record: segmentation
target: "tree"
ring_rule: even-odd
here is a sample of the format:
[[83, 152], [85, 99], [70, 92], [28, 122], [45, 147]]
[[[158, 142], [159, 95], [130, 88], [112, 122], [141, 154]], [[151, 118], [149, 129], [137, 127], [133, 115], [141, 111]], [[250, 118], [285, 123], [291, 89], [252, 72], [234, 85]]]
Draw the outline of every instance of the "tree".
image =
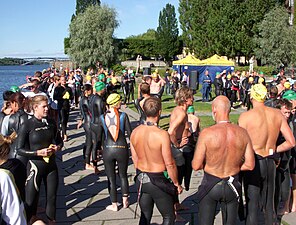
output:
[[100, 0], [76, 0], [76, 13], [74, 14], [78, 15], [79, 13], [83, 13], [86, 9], [88, 6], [92, 5], [96, 5], [100, 6], [101, 3]]
[[289, 26], [288, 21], [289, 15], [287, 11], [284, 7], [276, 7], [272, 10], [266, 14], [262, 22], [258, 25], [259, 35], [254, 38], [254, 43], [257, 43], [258, 46], [255, 50], [255, 54], [257, 58], [261, 59], [262, 63], [278, 67], [282, 64], [286, 66], [291, 63], [295, 63], [296, 43], [295, 45], [296, 32], [294, 27]]
[[113, 33], [118, 24], [116, 17], [116, 11], [112, 8], [105, 5], [101, 6], [95, 5], [87, 8], [84, 13], [79, 13], [70, 25], [70, 46], [67, 52], [72, 60], [77, 63], [83, 67], [94, 65], [99, 61], [106, 65], [110, 65], [111, 62], [114, 58]]
[[159, 25], [157, 28], [156, 37], [156, 41], [158, 49], [157, 49], [159, 54], [164, 58], [166, 62], [171, 61], [176, 54], [180, 52], [180, 43], [178, 40], [178, 34], [179, 34], [176, 15], [174, 6], [170, 4], [167, 4], [164, 9], [160, 12], [159, 17]]

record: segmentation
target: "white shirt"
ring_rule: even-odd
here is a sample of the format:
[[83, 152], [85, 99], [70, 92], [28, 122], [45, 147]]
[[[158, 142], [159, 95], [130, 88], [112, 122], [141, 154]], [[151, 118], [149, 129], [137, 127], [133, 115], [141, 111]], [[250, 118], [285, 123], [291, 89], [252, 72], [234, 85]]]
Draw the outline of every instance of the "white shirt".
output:
[[25, 215], [24, 205], [19, 195], [18, 194], [14, 179], [12, 175], [9, 171], [4, 169], [0, 169], [0, 192], [1, 210], [2, 218], [7, 224], [12, 225], [25, 225], [27, 224], [26, 220]]

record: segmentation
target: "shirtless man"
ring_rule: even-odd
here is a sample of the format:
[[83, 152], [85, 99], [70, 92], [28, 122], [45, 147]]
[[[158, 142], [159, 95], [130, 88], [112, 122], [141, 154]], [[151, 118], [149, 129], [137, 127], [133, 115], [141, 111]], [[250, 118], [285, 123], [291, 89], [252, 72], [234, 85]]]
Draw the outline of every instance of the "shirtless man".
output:
[[152, 79], [150, 87], [150, 93], [151, 95], [156, 96], [160, 98], [161, 98], [164, 90], [165, 81], [164, 81], [156, 72], [152, 74]]
[[[163, 217], [163, 224], [174, 224], [175, 217], [174, 210], [174, 202], [173, 197], [177, 192], [182, 193], [182, 188], [179, 184], [177, 178], [177, 170], [174, 159], [173, 159], [170, 147], [170, 139], [168, 133], [157, 126], [161, 112], [161, 103], [160, 99], [153, 97], [146, 99], [143, 107], [147, 118], [145, 124], [141, 125], [134, 129], [131, 135], [130, 144], [133, 162], [138, 173], [137, 178], [137, 182], [139, 185], [139, 192], [141, 192], [139, 201], [141, 209], [141, 216], [139, 224], [150, 224], [153, 211], [154, 202]], [[172, 192], [168, 193], [156, 184], [161, 182]], [[164, 174], [166, 170], [172, 182], [171, 184]]]
[[[262, 200], [260, 204], [263, 208], [265, 219], [265, 224], [273, 224], [274, 206], [275, 171], [276, 167], [273, 155], [276, 152], [283, 152], [288, 150], [295, 146], [295, 140], [293, 134], [280, 110], [264, 106], [264, 101], [267, 94], [267, 90], [265, 86], [261, 84], [256, 84], [251, 89], [250, 97], [253, 105], [253, 109], [240, 115], [239, 120], [239, 125], [247, 130], [253, 144], [255, 155], [255, 168], [251, 171], [243, 173], [243, 180], [246, 192], [245, 193], [246, 197], [247, 209], [246, 225], [251, 224], [253, 225], [258, 223], [257, 215], [259, 210], [259, 201]], [[276, 146], [277, 139], [280, 132], [281, 132], [285, 140], [282, 144]]]
[[212, 107], [212, 114], [215, 121], [216, 125], [210, 127], [203, 130], [200, 134], [192, 163], [193, 170], [204, 169], [204, 177], [197, 194], [199, 203], [198, 218], [198, 224], [208, 225], [214, 223], [217, 203], [220, 202], [222, 206], [222, 210], [223, 224], [237, 224], [237, 215], [239, 202], [239, 198], [241, 194], [241, 186], [238, 179], [239, 170], [252, 170], [254, 167], [254, 154], [250, 138], [246, 130], [229, 122], [230, 103], [227, 97], [223, 96], [217, 96], [213, 102]]
[[[188, 142], [188, 138], [191, 134], [189, 128], [187, 109], [189, 106], [193, 104], [193, 96], [192, 91], [188, 86], [180, 88], [176, 91], [175, 101], [177, 105], [173, 110], [171, 114], [169, 127], [168, 132], [170, 136], [172, 152], [178, 169], [178, 179], [181, 183], [183, 175], [185, 160], [183, 154], [183, 147], [185, 147]], [[183, 207], [176, 199], [176, 211], [186, 209], [186, 207]], [[182, 218], [177, 218], [177, 220], [182, 220]]]

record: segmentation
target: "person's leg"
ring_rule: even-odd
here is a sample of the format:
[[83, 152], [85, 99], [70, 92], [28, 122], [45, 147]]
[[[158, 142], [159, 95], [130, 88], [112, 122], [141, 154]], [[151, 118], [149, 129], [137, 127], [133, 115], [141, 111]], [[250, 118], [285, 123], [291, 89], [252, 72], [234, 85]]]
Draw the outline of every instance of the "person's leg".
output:
[[121, 150], [120, 154], [116, 154], [116, 159], [118, 166], [118, 172], [121, 182], [121, 189], [123, 200], [123, 207], [126, 208], [129, 206], [128, 198], [129, 194], [129, 187], [127, 175], [128, 162], [129, 158], [129, 154], [128, 149], [123, 150], [122, 148], [122, 152]]
[[108, 188], [112, 205], [107, 206], [106, 209], [114, 211], [118, 211], [117, 200], [116, 178], [115, 163], [115, 159], [110, 149], [103, 151], [103, 158], [105, 170], [108, 180]]
[[148, 225], [150, 224], [153, 212], [154, 202], [152, 198], [149, 193], [144, 192], [143, 187], [147, 185], [145, 184], [144, 183], [142, 189], [142, 193], [141, 195], [139, 204], [141, 209], [141, 216], [139, 221], [139, 225]]
[[183, 155], [185, 159], [185, 165], [184, 178], [184, 182], [185, 190], [188, 191], [190, 186], [190, 182], [192, 173], [192, 165], [193, 155], [193, 151], [191, 152], [184, 152]]
[[85, 143], [85, 150], [84, 154], [85, 162], [86, 165], [90, 165], [90, 157], [92, 146], [92, 140], [91, 135], [90, 124], [86, 124], [82, 127], [84, 127], [85, 133], [85, 138], [86, 136]]
[[274, 200], [275, 182], [275, 168], [276, 170], [275, 164], [273, 159], [268, 159], [267, 168], [267, 184], [266, 182], [267, 188], [266, 205], [265, 220], [265, 224], [273, 224], [274, 220], [275, 211], [274, 208]]
[[207, 225], [213, 225], [215, 217], [217, 204], [219, 202], [215, 199], [219, 199], [219, 197], [217, 198], [221, 193], [218, 189], [217, 191], [217, 187], [215, 187], [210, 191], [209, 191], [207, 195], [199, 202], [198, 207], [198, 224]]
[[56, 218], [56, 199], [57, 195], [58, 183], [59, 180], [57, 166], [56, 169], [50, 172], [47, 176], [45, 184], [46, 190], [46, 195], [47, 199], [46, 206], [46, 213], [47, 217], [51, 220], [55, 220]]
[[232, 90], [231, 93], [231, 106], [232, 108], [235, 101], [236, 95], [236, 91]]

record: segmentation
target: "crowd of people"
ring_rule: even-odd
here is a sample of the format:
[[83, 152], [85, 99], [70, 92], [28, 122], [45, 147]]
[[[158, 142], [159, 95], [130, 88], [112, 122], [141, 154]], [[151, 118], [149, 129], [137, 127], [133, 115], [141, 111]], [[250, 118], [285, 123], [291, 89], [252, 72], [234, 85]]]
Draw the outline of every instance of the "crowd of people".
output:
[[[69, 139], [67, 132], [70, 109], [79, 109], [77, 128], [83, 126], [86, 141], [83, 148], [84, 168], [99, 175], [98, 162], [102, 159], [107, 177], [111, 204], [105, 208], [115, 212], [120, 209], [118, 202], [122, 202], [122, 208], [129, 208], [129, 187], [127, 171], [130, 154], [137, 172], [135, 179], [138, 189], [137, 202], [142, 210], [139, 224], [150, 224], [155, 203], [163, 218], [163, 224], [172, 224], [183, 219], [177, 211], [187, 209], [178, 199], [184, 188], [188, 192], [193, 170], [204, 170], [204, 176], [197, 193], [197, 199], [199, 203], [198, 218], [199, 224], [214, 224], [217, 204], [221, 204], [223, 224], [236, 224], [237, 218], [245, 220], [247, 224], [258, 224], [258, 212], [262, 210], [266, 224], [280, 223], [280, 215], [296, 211], [296, 154], [294, 149], [296, 129], [296, 93], [282, 71], [268, 83], [262, 73], [237, 72], [226, 75], [226, 70], [216, 74], [216, 78], [212, 81], [208, 70], [201, 79], [203, 96], [202, 100], [206, 102], [212, 100], [212, 113], [215, 125], [200, 131], [200, 119], [195, 115], [194, 100], [194, 90], [190, 89], [190, 80], [185, 70], [182, 74], [167, 69], [163, 78], [157, 72], [143, 76], [137, 90], [138, 98], [135, 100], [136, 78], [134, 71], [128, 67], [122, 71], [121, 76], [115, 76], [114, 72], [105, 70], [102, 65], [98, 63], [96, 70], [89, 68], [84, 75], [82, 69], [59, 71], [53, 68], [37, 71], [24, 85], [12, 87], [3, 94], [4, 103], [0, 116], [0, 155], [1, 189], [3, 183], [9, 183], [10, 188], [2, 190], [14, 196], [19, 195], [14, 205], [15, 209], [10, 208], [6, 198], [1, 195], [2, 219], [8, 224], [38, 223], [37, 210], [41, 183], [44, 182], [46, 193], [46, 214], [49, 224], [54, 224], [56, 220], [56, 203], [58, 183], [58, 169], [55, 158], [56, 154]], [[160, 119], [162, 106], [161, 100], [163, 93], [173, 95], [176, 105], [171, 113], [168, 131], [162, 130], [158, 125]], [[120, 110], [132, 102], [139, 113], [139, 122], [133, 131], [128, 115]], [[229, 114], [235, 102], [239, 102], [247, 111], [241, 114], [237, 125], [230, 123]], [[118, 173], [120, 179], [122, 199], [118, 200], [116, 181]], [[210, 95], [213, 82], [216, 97]], [[18, 214], [10, 218], [11, 210], [17, 210]], [[2, 176], [2, 170], [10, 176]], [[130, 139], [129, 145], [126, 138]]]

